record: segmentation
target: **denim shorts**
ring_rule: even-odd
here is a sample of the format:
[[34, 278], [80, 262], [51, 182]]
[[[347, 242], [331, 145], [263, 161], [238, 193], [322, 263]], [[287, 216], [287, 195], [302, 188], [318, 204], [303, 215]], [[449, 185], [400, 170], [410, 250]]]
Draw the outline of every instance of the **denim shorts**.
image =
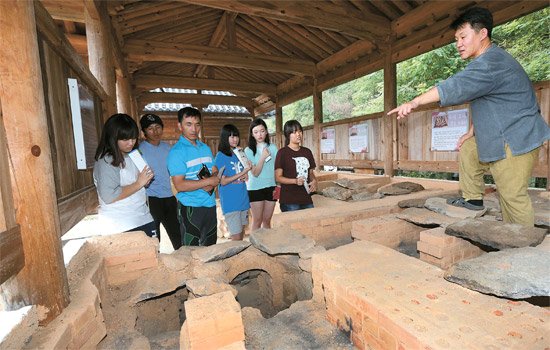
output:
[[225, 222], [230, 235], [235, 235], [243, 232], [243, 227], [248, 224], [248, 209], [243, 211], [236, 211], [225, 214], [224, 217]]

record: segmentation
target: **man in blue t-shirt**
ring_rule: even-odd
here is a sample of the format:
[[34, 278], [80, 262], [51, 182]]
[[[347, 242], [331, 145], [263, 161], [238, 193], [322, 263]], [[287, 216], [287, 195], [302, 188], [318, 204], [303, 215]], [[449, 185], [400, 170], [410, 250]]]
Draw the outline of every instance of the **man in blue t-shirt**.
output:
[[[177, 201], [172, 193], [169, 175], [167, 165], [167, 159], [171, 146], [166, 143], [161, 141], [163, 133], [163, 122], [159, 116], [154, 114], [144, 114], [140, 120], [140, 125], [146, 140], [141, 142], [139, 146], [140, 151], [148, 165], [153, 171], [155, 175], [146, 190], [150, 212], [154, 219], [156, 230], [160, 233], [160, 225], [162, 223], [175, 250], [179, 249], [182, 244], [182, 239], [177, 218]], [[160, 241], [160, 234], [158, 236]]]
[[217, 240], [217, 223], [215, 195], [213, 191], [220, 181], [217, 175], [217, 169], [213, 163], [213, 156], [210, 148], [199, 140], [201, 128], [201, 114], [198, 109], [191, 107], [186, 107], [178, 110], [178, 128], [182, 133], [178, 141], [172, 148], [168, 156], [168, 170], [175, 188], [178, 192], [176, 196], [178, 200], [178, 217], [180, 224], [180, 229], [183, 239], [183, 245], [190, 246], [207, 246], [215, 244]]
[[498, 190], [503, 222], [520, 224], [532, 227], [534, 223], [534, 212], [527, 190], [533, 167], [538, 160], [538, 153], [543, 143], [550, 138], [550, 129], [542, 117], [531, 82], [520, 64], [508, 53], [491, 42], [491, 33], [493, 26], [493, 17], [488, 9], [475, 7], [467, 10], [458, 17], [450, 26], [454, 29], [457, 49], [462, 59], [473, 59], [465, 69], [442, 82], [427, 92], [392, 110], [387, 114], [397, 113], [397, 119], [406, 117], [419, 106], [439, 101], [442, 107], [470, 102], [473, 125], [467, 133], [460, 138], [457, 146], [460, 150], [459, 168], [462, 197], [448, 200], [449, 204], [475, 210], [483, 210], [484, 178], [485, 171], [490, 170]]

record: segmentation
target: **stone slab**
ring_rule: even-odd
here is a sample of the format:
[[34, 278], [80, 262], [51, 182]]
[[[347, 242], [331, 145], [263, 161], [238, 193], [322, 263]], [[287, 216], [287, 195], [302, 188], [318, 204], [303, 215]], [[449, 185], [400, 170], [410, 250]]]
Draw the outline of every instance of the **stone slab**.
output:
[[326, 197], [344, 201], [348, 200], [352, 195], [352, 191], [346, 188], [341, 187], [337, 186], [331, 186], [322, 190], [322, 194]]
[[315, 246], [307, 250], [303, 251], [299, 253], [300, 258], [305, 259], [310, 259], [313, 255], [325, 252], [326, 250], [327, 249], [322, 246]]
[[341, 179], [337, 179], [333, 181], [336, 184], [344, 188], [346, 188], [352, 190], [356, 190], [364, 186], [360, 183], [350, 179], [343, 178]]
[[424, 198], [416, 198], [414, 199], [406, 199], [398, 202], [398, 206], [401, 208], [409, 208], [413, 207], [418, 208], [424, 208], [424, 203], [425, 205], [426, 199]]
[[541, 243], [546, 235], [546, 230], [534, 227], [530, 228], [517, 224], [508, 224], [500, 222], [475, 219], [465, 219], [447, 226], [445, 232], [446, 234], [467, 239], [477, 243], [497, 249], [517, 248], [531, 246], [535, 246]]
[[384, 186], [379, 188], [378, 192], [384, 195], [400, 195], [407, 194], [424, 190], [425, 188], [420, 184], [408, 181], [399, 182]]
[[446, 226], [460, 220], [456, 218], [452, 218], [442, 214], [434, 212], [430, 210], [423, 208], [408, 208], [395, 215], [399, 218], [410, 222], [418, 225], [435, 226]]
[[275, 229], [260, 229], [254, 232], [250, 236], [250, 242], [258, 249], [270, 255], [285, 254], [298, 254], [314, 247], [315, 243], [313, 239], [307, 237], [294, 230], [284, 227], [280, 227]]
[[164, 294], [169, 293], [186, 284], [186, 280], [191, 277], [190, 273], [186, 273], [185, 271], [181, 271], [175, 272], [169, 269], [158, 269], [143, 275], [136, 282], [136, 291], [131, 299], [133, 304], [160, 296]]
[[471, 210], [447, 204], [445, 198], [437, 197], [433, 197], [427, 199], [424, 206], [428, 209], [441, 214], [456, 218], [464, 219], [467, 218], [477, 218], [484, 215], [488, 209], [478, 210]]
[[374, 193], [366, 191], [365, 192], [361, 192], [355, 193], [352, 195], [352, 200], [355, 201], [363, 201], [377, 199], [383, 198], [384, 196], [383, 194], [376, 192]]
[[467, 288], [487, 294], [491, 294], [512, 299], [522, 299], [537, 296], [550, 296], [550, 254], [543, 250], [531, 247], [508, 249], [497, 252], [491, 252], [476, 258], [460, 262], [450, 267], [445, 276], [446, 280], [459, 284]]
[[250, 246], [250, 242], [244, 241], [230, 241], [206, 247], [201, 247], [192, 251], [192, 256], [196, 259], [206, 263], [207, 262], [216, 261], [228, 258], [235, 255], [239, 253], [245, 249]]

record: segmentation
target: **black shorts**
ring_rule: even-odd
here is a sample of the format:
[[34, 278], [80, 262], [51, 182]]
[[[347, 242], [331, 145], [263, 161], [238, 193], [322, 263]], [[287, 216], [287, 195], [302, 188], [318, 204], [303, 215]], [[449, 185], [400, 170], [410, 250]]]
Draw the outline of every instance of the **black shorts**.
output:
[[275, 188], [275, 186], [271, 187], [270, 187], [257, 190], [248, 191], [249, 199], [250, 202], [269, 201], [276, 201], [273, 197], [273, 192]]

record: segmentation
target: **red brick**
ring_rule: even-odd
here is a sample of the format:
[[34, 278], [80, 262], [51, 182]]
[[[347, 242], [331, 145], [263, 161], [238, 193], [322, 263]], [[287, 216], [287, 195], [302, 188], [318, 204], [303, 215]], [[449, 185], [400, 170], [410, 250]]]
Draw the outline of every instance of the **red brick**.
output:
[[438, 227], [433, 229], [421, 231], [420, 234], [420, 240], [427, 243], [438, 246], [446, 246], [451, 244], [456, 243], [457, 239], [458, 238], [444, 234], [445, 228]]
[[352, 331], [360, 332], [362, 328], [362, 315], [360, 311], [346, 300], [344, 300], [340, 295], [336, 299], [336, 303], [337, 307], [341, 310], [344, 315], [346, 320], [351, 319]]
[[396, 350], [397, 348], [397, 341], [395, 337], [383, 328], [381, 328], [383, 327], [379, 328], [379, 338], [385, 350]]
[[354, 345], [359, 349], [365, 349], [365, 344], [364, 346], [362, 335], [359, 334], [355, 332], [352, 332], [351, 336], [351, 340]]
[[364, 315], [363, 320], [363, 332], [367, 332], [371, 334], [373, 336], [378, 338], [379, 336], [379, 328], [378, 323], [373, 320], [369, 317]]

